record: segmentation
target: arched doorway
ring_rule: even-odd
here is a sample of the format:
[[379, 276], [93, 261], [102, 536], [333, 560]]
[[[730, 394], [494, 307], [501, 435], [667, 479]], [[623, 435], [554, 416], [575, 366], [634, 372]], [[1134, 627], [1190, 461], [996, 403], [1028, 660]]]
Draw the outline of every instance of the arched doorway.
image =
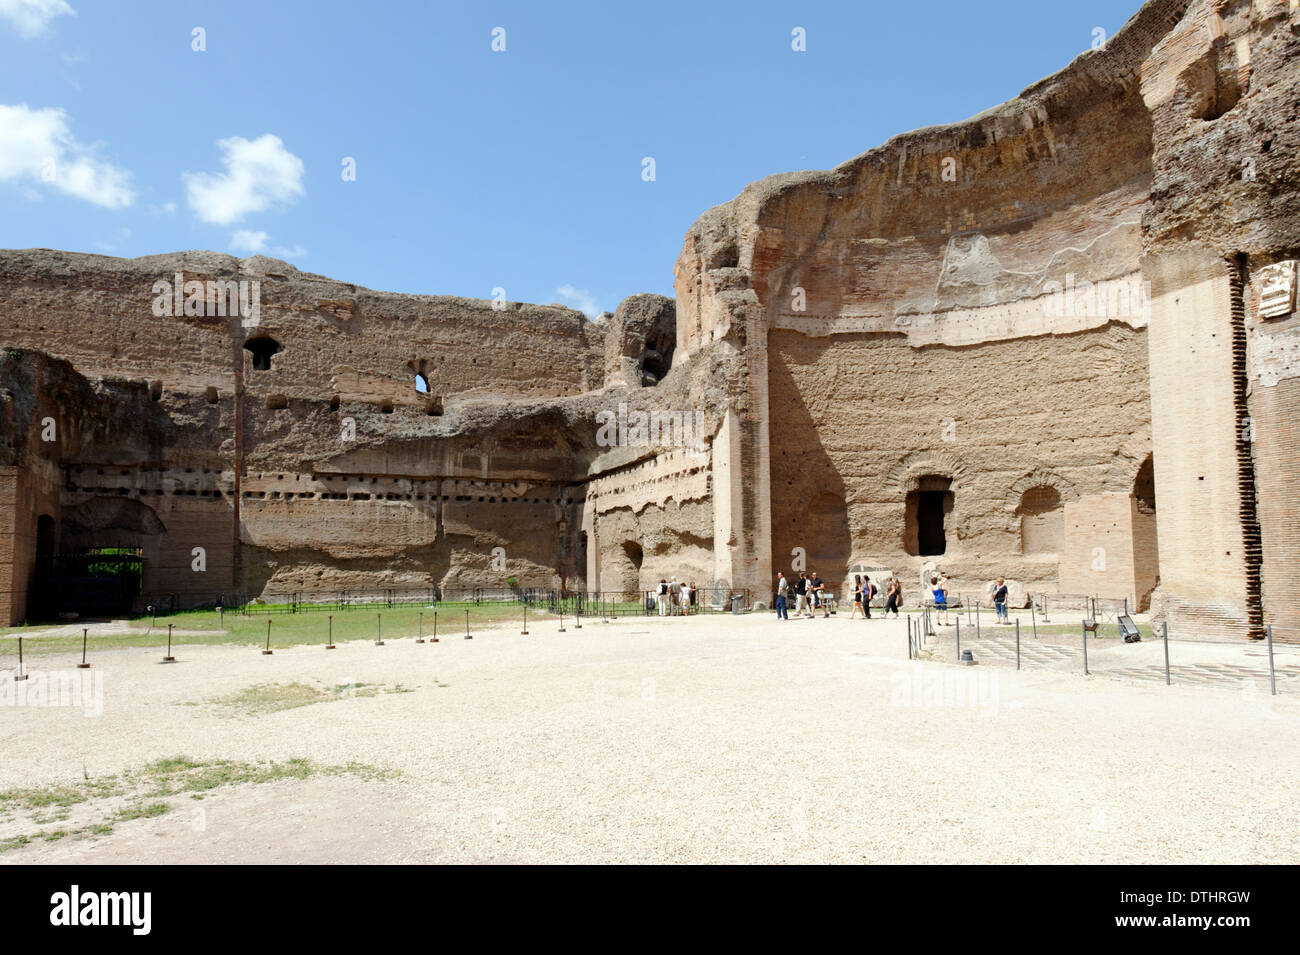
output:
[[1159, 581], [1159, 562], [1157, 540], [1156, 496], [1153, 457], [1149, 454], [1140, 466], [1134, 478], [1131, 495], [1133, 542], [1134, 587], [1138, 613], [1150, 609], [1151, 595]]
[[941, 475], [925, 475], [919, 478], [914, 489], [908, 491], [905, 502], [904, 549], [911, 556], [941, 556], [946, 552], [947, 540], [946, 517], [953, 511], [954, 495], [951, 489], [952, 478]]

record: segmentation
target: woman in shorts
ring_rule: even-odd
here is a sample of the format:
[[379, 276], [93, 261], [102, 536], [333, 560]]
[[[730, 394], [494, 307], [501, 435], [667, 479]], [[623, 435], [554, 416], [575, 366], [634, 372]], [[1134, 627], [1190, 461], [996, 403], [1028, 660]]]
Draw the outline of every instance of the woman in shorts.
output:
[[[937, 576], [930, 579], [937, 625], [948, 626], [947, 601], [946, 589], [941, 583]], [[942, 614], [942, 620], [938, 619]]]

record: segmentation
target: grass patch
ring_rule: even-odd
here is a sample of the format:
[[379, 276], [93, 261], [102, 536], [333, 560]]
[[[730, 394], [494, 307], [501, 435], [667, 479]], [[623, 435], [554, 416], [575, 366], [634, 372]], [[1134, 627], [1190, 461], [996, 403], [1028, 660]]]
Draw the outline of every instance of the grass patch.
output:
[[157, 801], [150, 803], [138, 803], [120, 811], [113, 817], [117, 821], [125, 821], [143, 818], [150, 818], [163, 815], [171, 811], [172, 807], [166, 802]]
[[294, 682], [287, 684], [260, 684], [249, 687], [227, 696], [214, 699], [214, 703], [252, 714], [264, 714], [319, 703], [332, 697], [328, 692], [306, 684]]
[[[381, 626], [384, 640], [398, 640], [414, 637], [422, 631], [426, 638], [432, 635], [436, 609], [440, 639], [465, 635], [465, 613], [468, 609], [470, 629], [522, 621], [523, 604], [471, 603], [439, 603], [437, 607], [417, 605], [397, 606], [352, 606], [344, 610], [313, 608], [294, 613], [226, 613], [224, 618], [214, 610], [189, 610], [154, 619], [150, 615], [133, 618], [128, 632], [90, 635], [90, 655], [99, 650], [119, 650], [134, 647], [166, 647], [168, 623], [178, 630], [199, 632], [175, 634], [171, 646], [266, 646], [266, 622], [271, 621], [271, 650], [302, 646], [323, 646], [330, 639], [330, 615], [334, 616], [334, 639], [338, 644], [353, 640], [374, 640]], [[38, 634], [59, 624], [49, 623], [34, 626], [0, 629], [0, 656], [18, 656], [17, 634], [24, 634], [23, 654], [81, 652], [81, 631], [51, 637]], [[528, 614], [530, 620], [545, 618], [545, 611], [530, 606]], [[93, 622], [81, 624], [94, 628]]]
[[[78, 807], [86, 823], [78, 827], [18, 832], [0, 837], [0, 852], [21, 848], [37, 840], [49, 841], [110, 835], [117, 823], [164, 816], [175, 808], [170, 799], [187, 795], [196, 799], [224, 787], [275, 782], [289, 779], [349, 775], [369, 780], [391, 778], [398, 772], [359, 763], [324, 765], [302, 758], [263, 762], [240, 762], [228, 760], [199, 761], [184, 755], [154, 761], [134, 771], [78, 784], [11, 790], [0, 794], [0, 821], [35, 827], [53, 821], [49, 815], [40, 815], [49, 806]], [[127, 804], [114, 806], [109, 800], [125, 798]], [[66, 811], [57, 817], [61, 821], [69, 817]], [[26, 815], [26, 820], [14, 820], [16, 815]]]
[[249, 715], [261, 715], [318, 703], [355, 698], [371, 698], [392, 693], [406, 693], [414, 691], [400, 684], [393, 686], [353, 683], [341, 684], [328, 688], [295, 682], [284, 684], [260, 684], [248, 687], [236, 693], [209, 701]]
[[[26, 788], [0, 791], [0, 815], [21, 811], [34, 811], [54, 808], [65, 809], [96, 797], [109, 797], [117, 794], [117, 787], [107, 780], [75, 785], [62, 785], [36, 789]], [[57, 814], [66, 818], [67, 812]]]

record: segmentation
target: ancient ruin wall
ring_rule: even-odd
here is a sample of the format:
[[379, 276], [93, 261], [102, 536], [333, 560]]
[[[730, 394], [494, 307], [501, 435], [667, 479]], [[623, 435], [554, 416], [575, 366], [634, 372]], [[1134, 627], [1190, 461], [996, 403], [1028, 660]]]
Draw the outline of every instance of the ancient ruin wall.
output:
[[[680, 348], [689, 353], [732, 343], [762, 364], [740, 392], [748, 496], [768, 503], [771, 531], [761, 548], [775, 566], [787, 567], [797, 546], [831, 578], [840, 580], [851, 564], [893, 569], [914, 583], [929, 561], [908, 543], [907, 497], [929, 474], [952, 481], [953, 509], [947, 521], [948, 548], [938, 562], [957, 587], [975, 589], [1000, 572], [1024, 586], [1145, 599], [1155, 578], [1150, 534], [1131, 518], [1132, 481], [1150, 448], [1140, 220], [1151, 182], [1151, 122], [1137, 88], [1140, 65], [1186, 4], [1153, 2], [1106, 45], [1003, 105], [962, 124], [908, 133], [827, 173], [787, 173], [750, 186], [733, 202], [708, 212], [689, 231], [677, 269]], [[1008, 486], [1056, 488], [1067, 534], [1056, 554], [1022, 554], [1020, 500], [1008, 498]]]
[[[1154, 136], [1152, 199], [1144, 215], [1145, 271], [1153, 280], [1150, 343], [1156, 476], [1161, 498], [1177, 509], [1162, 508], [1159, 523], [1161, 582], [1155, 605], [1176, 632], [1260, 635], [1271, 622], [1279, 639], [1300, 641], [1300, 544], [1295, 508], [1300, 496], [1300, 444], [1295, 423], [1300, 409], [1300, 336], [1294, 304], [1295, 262], [1300, 256], [1300, 5], [1293, 0], [1259, 0], [1253, 3], [1197, 0], [1143, 66], [1141, 90], [1152, 117]], [[1273, 285], [1271, 317], [1263, 315], [1264, 284]]]
[[[11, 453], [3, 479], [8, 592], [22, 593], [32, 570], [35, 522], [41, 513], [55, 517], [60, 548], [115, 544], [144, 548], [147, 591], [198, 600], [221, 593], [465, 583], [480, 585], [494, 545], [509, 545], [510, 570], [493, 576], [550, 586], [559, 572], [580, 579], [567, 528], [589, 456], [570, 439], [565, 401], [603, 385], [604, 333], [572, 310], [379, 293], [305, 274], [272, 260], [197, 253], [129, 260], [35, 250], [0, 255], [0, 302], [4, 302], [6, 355], [53, 355], [58, 375], [39, 362], [22, 382], [14, 372], [3, 383], [6, 394], [41, 395], [65, 378], [76, 383], [60, 400], [60, 440], [48, 445], [29, 437], [44, 415], [29, 407], [7, 426], [28, 436], [23, 453]], [[240, 313], [219, 315], [213, 298], [174, 310], [154, 285], [226, 278], [259, 283], [259, 296]], [[242, 343], [268, 337], [279, 347], [263, 370]], [[204, 548], [206, 567], [194, 571], [193, 548]], [[39, 475], [47, 492], [38, 501], [31, 490]], [[427, 393], [414, 388], [417, 371], [428, 381]], [[520, 527], [551, 528], [549, 533], [519, 534]], [[10, 606], [5, 618], [21, 617], [24, 607]]]
[[[568, 309], [377, 293], [299, 272], [274, 260], [197, 253], [130, 260], [30, 250], [0, 255], [0, 299], [10, 322], [2, 342], [26, 376], [5, 370], [5, 441], [13, 441], [0, 473], [0, 502], [6, 518], [1, 566], [20, 599], [31, 577], [38, 516], [53, 516], [59, 548], [124, 545], [144, 551], [146, 593], [197, 603], [221, 594], [335, 593], [362, 589], [503, 586], [641, 588], [657, 571], [716, 582], [711, 449], [737, 372], [713, 360], [673, 373], [676, 334], [672, 299], [633, 295], [609, 318], [593, 323]], [[230, 280], [260, 283], [255, 314], [223, 299], [221, 316], [210, 293], [187, 314], [155, 288], [187, 281]], [[676, 419], [679, 427], [647, 439], [602, 441], [601, 420], [620, 410]], [[33, 437], [41, 419], [33, 400], [59, 388], [60, 441], [45, 445]], [[628, 576], [617, 559], [632, 550], [648, 555], [642, 573]], [[21, 619], [24, 609], [10, 600], [6, 618]], [[195, 547], [203, 548], [205, 567], [195, 570]]]

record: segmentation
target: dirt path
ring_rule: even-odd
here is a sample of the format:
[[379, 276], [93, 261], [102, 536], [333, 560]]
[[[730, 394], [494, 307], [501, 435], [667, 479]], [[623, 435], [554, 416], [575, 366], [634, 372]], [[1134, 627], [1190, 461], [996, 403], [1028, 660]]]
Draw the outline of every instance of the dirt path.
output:
[[[155, 649], [103, 651], [91, 671], [76, 671], [74, 654], [42, 658], [41, 669], [100, 678], [102, 715], [86, 717], [86, 706], [0, 706], [0, 790], [76, 786], [121, 775], [168, 757], [257, 764], [303, 758], [322, 768], [357, 764], [394, 775], [338, 772], [170, 796], [168, 812], [113, 823], [111, 833], [35, 841], [0, 853], [0, 862], [658, 862], [1297, 862], [1300, 857], [1300, 692], [1274, 698], [1208, 686], [1167, 686], [1093, 677], [1055, 670], [908, 662], [903, 623], [838, 619], [779, 622], [765, 615], [632, 620], [557, 633], [557, 621], [531, 622], [529, 638], [510, 629], [418, 646], [412, 639], [291, 649], [263, 657], [254, 647], [176, 647], [177, 664], [161, 665]], [[4, 825], [49, 830], [19, 813]], [[75, 810], [89, 819], [94, 801]]]

